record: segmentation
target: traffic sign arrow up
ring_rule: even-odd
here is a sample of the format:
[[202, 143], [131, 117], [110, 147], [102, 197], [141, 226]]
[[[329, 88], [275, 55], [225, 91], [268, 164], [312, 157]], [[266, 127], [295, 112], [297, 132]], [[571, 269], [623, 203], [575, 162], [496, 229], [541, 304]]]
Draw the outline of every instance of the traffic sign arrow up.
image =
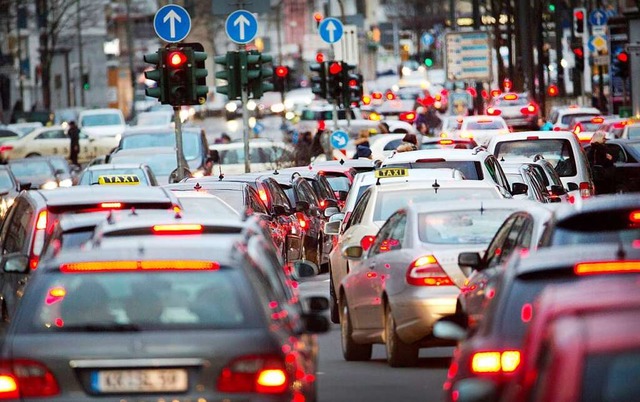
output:
[[174, 39], [176, 35], [175, 30], [175, 24], [176, 20], [180, 23], [182, 20], [178, 14], [173, 10], [171, 10], [167, 13], [163, 19], [163, 23], [165, 23], [169, 20], [170, 28], [170, 37]]
[[241, 14], [234, 20], [233, 25], [235, 26], [239, 26], [239, 36], [240, 40], [244, 40], [245, 38], [245, 26], [246, 26], [250, 25], [250, 21], [243, 15]]

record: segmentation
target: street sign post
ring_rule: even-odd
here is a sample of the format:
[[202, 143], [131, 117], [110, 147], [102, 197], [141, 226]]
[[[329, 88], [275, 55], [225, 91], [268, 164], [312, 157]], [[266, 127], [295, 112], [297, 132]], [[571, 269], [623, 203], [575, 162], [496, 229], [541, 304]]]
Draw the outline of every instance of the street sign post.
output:
[[155, 31], [159, 38], [168, 43], [175, 43], [184, 40], [188, 35], [191, 29], [191, 20], [189, 14], [183, 7], [173, 4], [169, 4], [159, 9], [155, 14], [153, 23]]
[[321, 38], [325, 43], [332, 44], [337, 42], [341, 39], [343, 35], [344, 29], [343, 25], [341, 21], [333, 17], [329, 17], [322, 20], [322, 21], [318, 27], [318, 31]]
[[421, 37], [421, 44], [427, 48], [431, 47], [431, 46], [435, 41], [435, 40], [434, 36], [429, 33], [424, 33]]
[[338, 60], [344, 61], [350, 64], [359, 64], [359, 50], [357, 26], [353, 25], [343, 25], [343, 35], [341, 39], [333, 44], [334, 54], [334, 60]]
[[238, 44], [246, 44], [254, 40], [257, 35], [258, 29], [258, 22], [255, 16], [251, 13], [245, 10], [237, 10], [228, 16], [225, 23], [225, 30], [228, 37], [234, 42]]
[[346, 148], [349, 138], [348, 134], [344, 131], [340, 130], [335, 130], [331, 135], [330, 140], [332, 147], [338, 149], [342, 149]]
[[445, 37], [446, 55], [446, 74], [448, 79], [452, 81], [464, 81], [468, 80], [485, 81], [491, 81], [492, 69], [492, 49], [490, 42], [489, 33], [484, 31], [470, 31], [468, 32], [453, 32], [447, 33]]
[[602, 9], [597, 9], [590, 12], [588, 20], [589, 24], [593, 27], [602, 26], [606, 26], [608, 18], [608, 16], [606, 12]]

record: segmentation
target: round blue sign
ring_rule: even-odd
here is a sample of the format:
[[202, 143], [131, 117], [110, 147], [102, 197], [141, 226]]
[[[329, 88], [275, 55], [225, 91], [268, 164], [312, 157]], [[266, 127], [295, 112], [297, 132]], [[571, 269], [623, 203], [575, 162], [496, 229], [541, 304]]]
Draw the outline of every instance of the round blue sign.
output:
[[258, 23], [256, 17], [251, 12], [244, 10], [237, 10], [228, 16], [225, 23], [225, 29], [228, 37], [234, 42], [240, 44], [246, 44], [254, 40], [257, 35], [258, 29]]
[[333, 17], [329, 17], [322, 20], [318, 28], [318, 31], [322, 40], [328, 44], [332, 44], [339, 41], [342, 38], [344, 30], [343, 25], [341, 21]]
[[166, 42], [173, 43], [180, 42], [188, 36], [191, 28], [191, 20], [187, 11], [182, 7], [177, 5], [169, 4], [159, 9], [154, 16], [154, 29], [159, 38]]
[[340, 130], [337, 130], [331, 134], [330, 140], [332, 147], [336, 148], [337, 149], [342, 149], [346, 148], [349, 138], [348, 134], [344, 131]]

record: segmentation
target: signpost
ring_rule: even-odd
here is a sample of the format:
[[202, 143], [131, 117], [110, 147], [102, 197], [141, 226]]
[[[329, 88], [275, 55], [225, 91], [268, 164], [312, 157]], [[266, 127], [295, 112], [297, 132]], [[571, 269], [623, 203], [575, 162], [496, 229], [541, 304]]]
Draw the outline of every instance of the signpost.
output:
[[482, 31], [472, 31], [468, 32], [450, 32], [445, 35], [446, 57], [446, 74], [448, 79], [452, 81], [464, 81], [468, 80], [485, 81], [490, 81], [492, 73], [492, 49], [490, 43], [489, 33]]
[[332, 133], [330, 139], [331, 146], [337, 149], [342, 149], [346, 148], [349, 138], [348, 134], [344, 131], [340, 130], [337, 130]]
[[344, 29], [343, 25], [341, 21], [333, 17], [329, 17], [322, 20], [318, 27], [318, 31], [322, 40], [328, 44], [332, 44], [337, 42], [341, 39], [343, 35]]
[[432, 44], [436, 41], [435, 40], [434, 36], [429, 33], [424, 33], [421, 37], [421, 44], [426, 48], [430, 48]]
[[245, 10], [237, 10], [229, 15], [225, 23], [225, 30], [228, 37], [234, 42], [238, 44], [246, 44], [254, 40], [257, 35], [258, 27], [258, 23], [256, 17], [251, 13]]

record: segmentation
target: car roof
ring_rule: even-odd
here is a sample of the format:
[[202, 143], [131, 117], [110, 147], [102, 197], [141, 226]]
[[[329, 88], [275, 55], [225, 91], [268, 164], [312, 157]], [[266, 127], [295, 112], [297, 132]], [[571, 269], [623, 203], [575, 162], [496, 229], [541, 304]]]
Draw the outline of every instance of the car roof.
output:
[[242, 190], [248, 186], [247, 182], [233, 181], [222, 181], [217, 178], [211, 177], [205, 177], [201, 178], [189, 178], [182, 182], [162, 186], [169, 190], [176, 190], [181, 191], [188, 190], [190, 191], [195, 189], [199, 186], [203, 190], [208, 190], [212, 189], [219, 190]]
[[449, 201], [438, 201], [418, 202], [412, 205], [408, 206], [408, 210], [416, 214], [425, 213], [456, 211], [503, 209], [509, 209], [514, 211], [536, 209], [544, 209], [550, 213], [551, 211], [545, 208], [542, 203], [528, 200], [520, 200], [516, 203], [511, 199], [488, 199], [486, 200], [461, 200], [454, 205]]
[[558, 222], [573, 218], [580, 215], [600, 211], [612, 211], [618, 209], [625, 209], [638, 208], [640, 211], [640, 198], [637, 193], [629, 193], [627, 194], [614, 194], [600, 195], [597, 197], [592, 197], [585, 199], [581, 202], [571, 206], [566, 205], [559, 209], [556, 214], [556, 221]]
[[109, 164], [104, 164], [92, 165], [85, 168], [88, 171], [104, 170], [127, 169], [142, 169], [147, 164], [141, 163], [138, 164], [134, 163], [107, 163]]
[[[60, 217], [58, 224], [63, 232], [73, 231], [79, 229], [89, 229], [94, 230], [96, 226], [110, 219], [120, 220], [121, 219], [125, 219], [132, 214], [140, 214], [144, 215], [152, 213], [155, 214], [159, 212], [156, 210], [138, 210], [134, 211], [128, 210], [118, 210], [116, 211], [112, 211], [110, 215], [106, 215], [102, 213], [69, 214], [66, 214]], [[173, 214], [173, 211], [164, 211], [168, 214]]]
[[[175, 134], [175, 130], [168, 126], [135, 126], [131, 127], [127, 127], [121, 136], [125, 136], [141, 134]], [[181, 132], [194, 132], [199, 133], [201, 130], [197, 127], [183, 127]]]
[[480, 115], [472, 115], [470, 116], [464, 116], [462, 120], [462, 124], [463, 124], [470, 121], [475, 122], [482, 120], [499, 121], [504, 121], [504, 119], [502, 116]]
[[575, 139], [576, 143], [578, 141], [574, 133], [567, 131], [525, 131], [523, 132], [513, 132], [508, 135], [498, 136], [492, 137], [491, 142], [500, 142], [517, 141], [531, 139], [534, 137], [538, 137], [534, 139]]
[[112, 108], [100, 108], [96, 109], [85, 109], [80, 111], [80, 115], [84, 116], [85, 115], [102, 114], [107, 113], [122, 114], [122, 112], [120, 109]]
[[164, 147], [146, 147], [140, 148], [120, 149], [115, 152], [111, 155], [111, 159], [118, 156], [143, 155], [175, 154], [176, 154], [175, 148], [170, 146], [166, 146]]
[[49, 207], [55, 207], [79, 205], [87, 205], [96, 204], [109, 201], [128, 203], [163, 202], [175, 202], [178, 200], [168, 191], [160, 187], [117, 186], [74, 186], [67, 188], [59, 188], [54, 191], [49, 191], [33, 190], [28, 193], [37, 192], [45, 201]]
[[446, 188], [491, 189], [496, 190], [497, 186], [496, 184], [478, 180], [463, 180], [441, 179], [433, 179], [431, 180], [417, 180], [411, 181], [411, 187], [407, 186], [406, 182], [400, 182], [388, 183], [383, 185], [375, 186], [379, 191], [383, 192], [404, 191], [418, 189], [429, 189], [437, 187], [439, 189]]
[[385, 159], [382, 163], [382, 165], [396, 163], [409, 163], [414, 162], [420, 159], [441, 158], [449, 161], [482, 160], [487, 156], [488, 152], [483, 147], [478, 147], [474, 149], [433, 149], [404, 152], [395, 153]]
[[[396, 177], [384, 178], [380, 180], [380, 184], [384, 184], [401, 182], [405, 183], [411, 181], [433, 179], [450, 180], [455, 179], [460, 180], [464, 177], [458, 169], [450, 168], [428, 168], [426, 169], [408, 169], [408, 176], [404, 177]], [[357, 173], [353, 183], [356, 183], [365, 185], [374, 183], [378, 180], [375, 176], [375, 171]]]
[[376, 161], [370, 159], [362, 158], [356, 159], [346, 159], [327, 161], [321, 161], [312, 163], [312, 166], [316, 166], [320, 167], [336, 165], [337, 164], [341, 166], [347, 166], [356, 168], [369, 168], [374, 169], [376, 166]]

